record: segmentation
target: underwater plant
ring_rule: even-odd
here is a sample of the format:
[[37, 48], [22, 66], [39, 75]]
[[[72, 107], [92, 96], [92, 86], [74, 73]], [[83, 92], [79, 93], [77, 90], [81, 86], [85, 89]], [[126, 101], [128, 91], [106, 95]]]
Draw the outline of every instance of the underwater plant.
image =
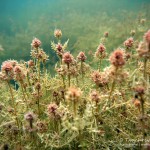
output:
[[[143, 36], [143, 40], [136, 45], [136, 39], [134, 30], [132, 30], [131, 37], [126, 39], [123, 45], [118, 47], [111, 53], [107, 52], [107, 45], [109, 41], [109, 33], [105, 32], [95, 53], [92, 57], [94, 63], [98, 64], [98, 68], [88, 62], [88, 55], [83, 50], [78, 53], [76, 57], [68, 50], [69, 39], [65, 42], [61, 40], [63, 36], [61, 29], [55, 29], [54, 34], [55, 40], [51, 42], [51, 47], [57, 55], [59, 59], [55, 66], [56, 75], [52, 76], [46, 65], [50, 58], [42, 48], [42, 43], [38, 38], [34, 38], [31, 43], [31, 59], [27, 61], [23, 61], [7, 60], [2, 63], [0, 75], [0, 111], [1, 115], [0, 120], [0, 148], [5, 149], [10, 149], [19, 150], [30, 149], [34, 150], [41, 149], [45, 150], [52, 149], [86, 149], [90, 150], [107, 149], [140, 149], [149, 147], [150, 129], [150, 113], [149, 108], [150, 104], [149, 100], [150, 94], [150, 30], [145, 29], [145, 33]], [[102, 64], [107, 62], [107, 68]], [[141, 24], [145, 24], [143, 20]], [[15, 84], [11, 84], [14, 80]]]

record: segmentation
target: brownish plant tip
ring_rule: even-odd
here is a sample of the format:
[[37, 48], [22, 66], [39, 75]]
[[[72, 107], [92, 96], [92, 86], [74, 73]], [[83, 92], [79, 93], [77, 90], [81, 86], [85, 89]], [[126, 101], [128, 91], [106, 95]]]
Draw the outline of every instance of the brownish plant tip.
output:
[[56, 52], [59, 56], [63, 57], [62, 56], [64, 52], [63, 47], [61, 43], [57, 43], [59, 44], [56, 44]]
[[11, 62], [9, 61], [5, 61], [2, 63], [1, 70], [2, 71], [8, 72], [13, 70], [13, 67]]
[[55, 29], [54, 31], [54, 35], [56, 38], [60, 38], [62, 35], [62, 31], [59, 29]]
[[135, 107], [136, 107], [140, 108], [141, 104], [140, 100], [136, 99], [133, 101]]
[[52, 103], [48, 105], [47, 110], [48, 108], [48, 113], [50, 114], [55, 112], [57, 110], [58, 106], [57, 104], [53, 103]]
[[103, 36], [107, 38], [109, 36], [109, 32], [105, 32], [104, 34], [105, 35]]
[[33, 48], [37, 48], [40, 47], [41, 43], [41, 42], [38, 38], [34, 38], [32, 41], [31, 45]]
[[99, 94], [96, 90], [92, 90], [94, 91], [91, 91], [90, 96], [91, 100], [97, 103], [98, 103], [100, 99], [100, 95]]
[[[131, 48], [133, 45], [134, 41], [132, 37], [131, 37], [124, 42], [124, 46], [127, 48]], [[133, 34], [133, 33], [132, 32], [132, 34]]]
[[149, 30], [145, 33], [144, 37], [145, 41], [149, 44], [150, 44], [150, 30]]
[[29, 121], [34, 121], [35, 117], [35, 114], [32, 112], [27, 112], [24, 116], [25, 120], [31, 122]]
[[96, 85], [99, 85], [101, 81], [101, 76], [99, 71], [93, 71], [91, 75], [92, 80], [94, 81]]
[[71, 100], [75, 101], [79, 100], [80, 96], [81, 98], [82, 93], [80, 88], [72, 87], [68, 88], [68, 89], [66, 93], [66, 98], [67, 100]]
[[41, 89], [41, 85], [38, 81], [35, 86], [35, 89], [40, 90]]
[[34, 61], [33, 60], [29, 60], [28, 62], [28, 66], [31, 67], [35, 66], [34, 65]]
[[142, 95], [145, 94], [145, 88], [143, 86], [139, 85], [135, 87], [134, 90], [138, 95]]
[[111, 64], [115, 66], [116, 67], [121, 67], [125, 65], [124, 52], [122, 49], [118, 49], [116, 50], [111, 54], [110, 59]]
[[144, 41], [140, 42], [137, 49], [137, 54], [138, 52], [139, 57], [150, 57], [148, 53], [147, 45], [146, 42], [142, 42]]
[[136, 33], [136, 31], [135, 30], [131, 30], [130, 34], [132, 35], [130, 36], [134, 36]]
[[63, 56], [62, 61], [67, 64], [71, 64], [72, 63], [74, 59], [72, 55], [71, 56], [70, 52], [67, 52], [63, 54]]
[[87, 58], [84, 52], [80, 52], [77, 57], [77, 59], [83, 62], [87, 59]]

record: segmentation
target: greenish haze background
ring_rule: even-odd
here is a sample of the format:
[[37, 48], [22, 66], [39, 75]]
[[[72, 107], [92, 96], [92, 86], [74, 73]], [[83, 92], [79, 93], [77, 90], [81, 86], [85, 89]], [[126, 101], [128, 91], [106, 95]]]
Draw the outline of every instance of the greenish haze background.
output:
[[[42, 46], [45, 51], [49, 54], [49, 60], [47, 65], [51, 69], [57, 61], [57, 57], [53, 51], [50, 46], [50, 41], [55, 40], [53, 36], [53, 32], [55, 28], [60, 28], [63, 33], [62, 43], [69, 38], [69, 46], [67, 50], [72, 52], [76, 56], [79, 51], [84, 51], [89, 58], [89, 62], [91, 55], [90, 51], [94, 53], [97, 47], [104, 32], [107, 31], [110, 33], [108, 42], [106, 44], [107, 51], [109, 52], [118, 47], [118, 46], [122, 46], [123, 41], [130, 36], [130, 30], [135, 29], [137, 33], [135, 38], [141, 40], [144, 32], [150, 28], [150, 0], [0, 0], [0, 43], [5, 51], [0, 51], [0, 65], [4, 60], [11, 59], [22, 60], [20, 59], [29, 60], [30, 58], [30, 45], [33, 37], [39, 38], [42, 42]], [[139, 22], [141, 18], [146, 18], [146, 26], [141, 26]]]

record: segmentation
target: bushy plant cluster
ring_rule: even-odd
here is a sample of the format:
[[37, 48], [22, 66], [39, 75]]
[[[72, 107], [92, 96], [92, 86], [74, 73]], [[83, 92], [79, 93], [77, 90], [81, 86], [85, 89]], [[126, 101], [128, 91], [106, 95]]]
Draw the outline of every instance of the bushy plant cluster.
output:
[[[53, 78], [46, 67], [48, 56], [42, 48], [41, 42], [38, 38], [34, 38], [31, 44], [31, 60], [26, 62], [22, 61], [8, 60], [3, 62], [1, 66], [0, 79], [0, 148], [6, 150], [6, 149], [23, 150], [29, 149], [36, 150], [65, 149], [75, 150], [84, 149], [88, 150], [109, 149], [148, 149], [150, 142], [150, 112], [149, 110], [150, 102], [150, 30], [146, 31], [141, 41], [136, 41], [134, 35], [137, 33], [133, 30], [130, 36], [123, 44], [125, 46], [116, 48], [112, 53], [107, 53], [107, 44], [109, 41], [109, 34], [107, 31], [102, 37], [93, 57], [95, 65], [97, 65], [97, 70], [86, 62], [87, 58], [86, 54], [82, 51], [75, 57], [67, 50], [68, 40], [64, 44], [61, 40], [62, 32], [59, 28], [53, 32], [56, 40], [51, 42], [51, 47], [56, 53], [59, 59], [55, 66], [56, 74]], [[102, 64], [109, 60], [109, 65], [104, 68]], [[15, 85], [11, 85], [12, 81], [14, 81]]]

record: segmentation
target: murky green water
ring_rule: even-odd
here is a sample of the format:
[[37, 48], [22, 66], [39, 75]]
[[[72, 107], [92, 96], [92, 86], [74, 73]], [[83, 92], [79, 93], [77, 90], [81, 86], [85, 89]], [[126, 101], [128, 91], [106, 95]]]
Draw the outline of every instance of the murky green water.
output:
[[[108, 51], [110, 51], [119, 46], [121, 46], [122, 42], [129, 36], [130, 30], [134, 29], [138, 31], [136, 38], [140, 37], [140, 32], [142, 36], [144, 31], [148, 29], [150, 24], [150, 0], [83, 0], [1, 0], [0, 3], [0, 51], [0, 64], [7, 59], [16, 59], [18, 60], [23, 59], [28, 60], [30, 57], [30, 44], [34, 36], [38, 38], [42, 41], [42, 46], [46, 52], [50, 55], [50, 59], [48, 65], [52, 65], [56, 62], [57, 58], [53, 51], [51, 50], [50, 45], [50, 41], [54, 40], [53, 33], [54, 29], [58, 28], [62, 29], [63, 35], [63, 41], [70, 39], [69, 44], [68, 50], [76, 54], [81, 50], [85, 52], [90, 55], [88, 51], [95, 51], [101, 37], [106, 30], [110, 33], [110, 39], [106, 46]], [[146, 24], [143, 28], [138, 23], [138, 21], [143, 18], [147, 19]]]

